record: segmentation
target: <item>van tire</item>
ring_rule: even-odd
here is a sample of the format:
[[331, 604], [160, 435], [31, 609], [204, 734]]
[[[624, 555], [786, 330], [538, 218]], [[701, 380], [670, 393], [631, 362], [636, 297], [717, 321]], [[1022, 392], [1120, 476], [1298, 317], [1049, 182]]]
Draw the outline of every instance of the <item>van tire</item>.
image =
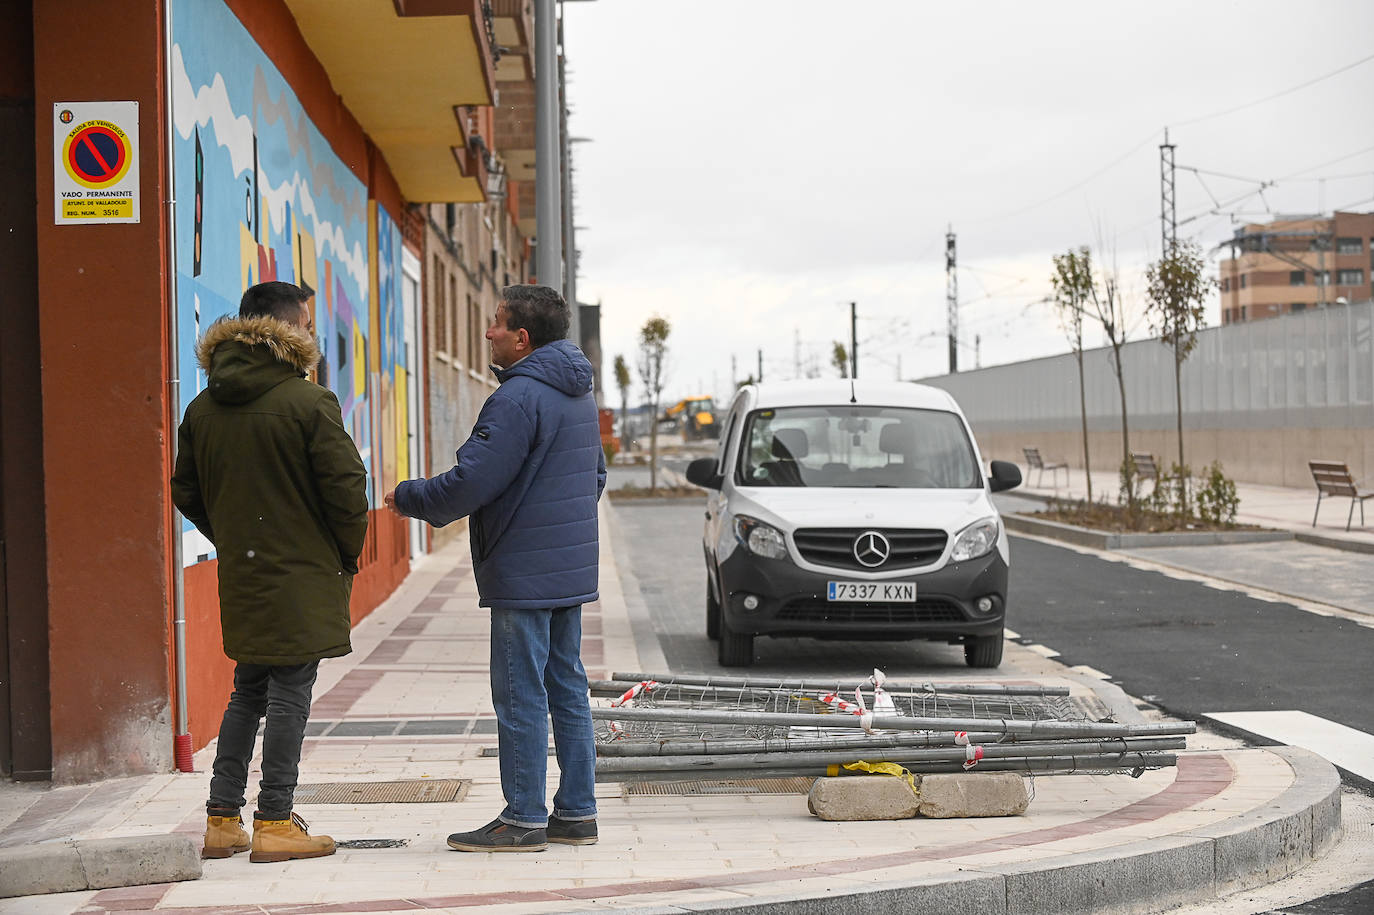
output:
[[968, 666], [975, 668], [996, 668], [1000, 665], [1003, 654], [1004, 635], [1000, 630], [996, 635], [975, 637], [969, 637], [964, 644], [965, 659]]
[[706, 584], [706, 632], [709, 639], [717, 641], [720, 637], [721, 607], [716, 597], [713, 584], [708, 573]]
[[754, 634], [733, 632], [727, 622], [722, 618], [720, 623], [718, 647], [718, 662], [725, 667], [747, 667], [752, 665], [754, 652]]

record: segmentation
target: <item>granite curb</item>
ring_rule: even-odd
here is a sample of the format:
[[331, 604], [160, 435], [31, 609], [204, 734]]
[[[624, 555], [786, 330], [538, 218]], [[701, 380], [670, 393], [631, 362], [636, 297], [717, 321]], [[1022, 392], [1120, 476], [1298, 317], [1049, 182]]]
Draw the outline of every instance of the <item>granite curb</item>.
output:
[[959, 868], [907, 882], [885, 883], [858, 890], [820, 896], [780, 896], [622, 909], [626, 915], [676, 915], [693, 912], [729, 912], [744, 915], [815, 915], [823, 913], [921, 913], [977, 911], [991, 915], [1068, 915], [1108, 910], [1151, 911], [1210, 898], [1284, 878], [1319, 855], [1338, 839], [1340, 830], [1340, 777], [1332, 765], [1316, 754], [1297, 747], [1271, 747], [1260, 750], [1282, 757], [1294, 771], [1294, 783], [1271, 802], [1206, 827], [1090, 852], [1073, 853], [1017, 865]]
[[0, 898], [101, 889], [199, 879], [203, 873], [197, 844], [187, 836], [172, 833], [99, 839], [88, 839], [36, 844], [0, 849]]

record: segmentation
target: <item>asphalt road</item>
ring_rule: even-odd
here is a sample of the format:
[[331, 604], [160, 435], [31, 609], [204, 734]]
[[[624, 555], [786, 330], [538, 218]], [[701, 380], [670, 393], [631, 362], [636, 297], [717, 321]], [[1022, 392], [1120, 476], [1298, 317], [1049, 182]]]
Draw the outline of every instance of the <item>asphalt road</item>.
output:
[[[1368, 702], [1370, 657], [1374, 657], [1374, 630], [1338, 616], [1322, 617], [1285, 603], [1262, 600], [1236, 590], [1209, 586], [1046, 543], [1013, 536], [1008, 625], [1027, 643], [1039, 643], [1061, 653], [1057, 660], [1069, 666], [1086, 665], [1106, 673], [1129, 694], [1145, 699], [1182, 718], [1196, 718], [1210, 712], [1296, 709], [1367, 732], [1374, 732], [1374, 705]], [[700, 546], [705, 500], [701, 499], [617, 500], [613, 545], [648, 610], [671, 672], [726, 672], [716, 663], [715, 644], [704, 635], [705, 573]], [[966, 671], [961, 647], [921, 642], [887, 643], [758, 638], [753, 673], [853, 676], [875, 666], [896, 678]], [[1296, 915], [1345, 915], [1374, 911], [1374, 880], [1344, 892], [1266, 911]], [[1269, 575], [1322, 575], [1300, 559], [1275, 555]], [[1209, 564], [1205, 551], [1193, 561], [1201, 572]]]

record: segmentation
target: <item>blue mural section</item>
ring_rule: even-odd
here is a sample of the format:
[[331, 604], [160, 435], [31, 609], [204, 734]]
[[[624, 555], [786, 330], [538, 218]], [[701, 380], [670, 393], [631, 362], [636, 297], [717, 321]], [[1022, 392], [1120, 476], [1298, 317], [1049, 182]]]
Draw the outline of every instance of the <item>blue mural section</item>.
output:
[[[281, 279], [313, 290], [314, 321], [324, 355], [316, 379], [337, 393], [346, 425], [370, 470], [373, 508], [379, 497], [379, 456], [391, 454], [397, 433], [404, 435], [404, 411], [394, 411], [395, 378], [404, 373], [403, 322], [399, 313], [400, 232], [378, 207], [377, 253], [369, 250], [369, 203], [366, 188], [335, 153], [304, 112], [290, 85], [221, 0], [173, 0], [173, 53], [169, 68], [173, 86], [177, 275], [181, 411], [207, 382], [194, 357], [194, 342], [216, 318], [236, 312], [242, 292], [255, 283]], [[188, 524], [183, 524], [183, 552], [187, 566], [213, 556], [213, 547]], [[378, 303], [371, 302], [371, 256], [378, 256]], [[373, 308], [379, 306], [380, 340], [370, 340]]]

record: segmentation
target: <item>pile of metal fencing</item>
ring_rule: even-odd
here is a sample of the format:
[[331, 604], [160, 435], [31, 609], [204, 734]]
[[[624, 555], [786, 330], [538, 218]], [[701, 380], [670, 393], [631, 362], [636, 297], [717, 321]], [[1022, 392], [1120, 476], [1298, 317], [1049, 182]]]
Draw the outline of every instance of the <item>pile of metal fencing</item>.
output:
[[1070, 699], [1067, 687], [1024, 686], [979, 682], [901, 684], [889, 682], [877, 669], [864, 681], [831, 681], [613, 673], [613, 680], [592, 682], [592, 695], [612, 700], [591, 709], [597, 732], [597, 780], [611, 782], [713, 780], [852, 774], [846, 764], [892, 762], [916, 774], [968, 771], [1016, 771], [1031, 774], [1140, 773], [1177, 764], [1173, 751], [1185, 748], [1185, 735], [1196, 732], [1194, 722], [1122, 724], [1109, 719], [1092, 720]]

